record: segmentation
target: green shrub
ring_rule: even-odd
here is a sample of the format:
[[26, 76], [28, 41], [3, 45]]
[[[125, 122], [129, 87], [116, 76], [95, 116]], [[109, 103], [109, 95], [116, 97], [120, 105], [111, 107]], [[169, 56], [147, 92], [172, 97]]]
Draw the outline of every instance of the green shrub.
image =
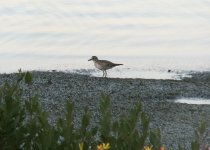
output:
[[[137, 104], [130, 112], [128, 116], [125, 116], [116, 121], [112, 121], [111, 118], [111, 112], [110, 99], [107, 95], [102, 95], [102, 98], [100, 106], [100, 110], [102, 117], [100, 118], [99, 129], [101, 136], [101, 143], [110, 143], [112, 149], [125, 150], [136, 150], [143, 149], [144, 145], [145, 145], [145, 141], [148, 135], [149, 121], [149, 117], [143, 112], [140, 104]], [[137, 128], [137, 124], [140, 123], [141, 121], [141, 128]]]
[[26, 115], [24, 107], [22, 107], [20, 98], [22, 93], [17, 84], [10, 85], [6, 82], [3, 87], [0, 88], [0, 147], [4, 149], [14, 149], [20, 146], [21, 144], [21, 140], [19, 139], [22, 139], [24, 135], [24, 121], [26, 117]]

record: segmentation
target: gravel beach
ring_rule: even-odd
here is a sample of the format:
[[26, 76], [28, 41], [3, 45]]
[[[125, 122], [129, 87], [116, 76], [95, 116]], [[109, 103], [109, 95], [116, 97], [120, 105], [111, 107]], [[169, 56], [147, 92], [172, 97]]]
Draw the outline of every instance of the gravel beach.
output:
[[[210, 72], [194, 73], [191, 78], [185, 78], [181, 80], [165, 80], [143, 79], [130, 79], [110, 78], [92, 77], [83, 75], [60, 72], [39, 72], [33, 71], [33, 84], [29, 89], [23, 85], [23, 87], [26, 91], [24, 96], [25, 98], [29, 95], [30, 91], [32, 95], [39, 94], [39, 99], [43, 107], [50, 115], [50, 120], [53, 124], [58, 117], [62, 117], [64, 113], [66, 100], [71, 99], [75, 104], [75, 125], [78, 125], [85, 106], [88, 106], [92, 115], [91, 123], [93, 126], [98, 123], [99, 113], [98, 111], [101, 93], [105, 93], [110, 95], [112, 106], [112, 113], [114, 118], [116, 118], [133, 108], [136, 102], [140, 100], [143, 105], [144, 111], [148, 113], [151, 117], [150, 128], [160, 128], [163, 142], [167, 149], [174, 150], [178, 149], [178, 144], [185, 146], [189, 149], [190, 143], [194, 134], [194, 130], [202, 120], [206, 121], [208, 127], [210, 127], [210, 105], [199, 105], [175, 103], [174, 100], [181, 98], [199, 98], [210, 99]], [[16, 74], [0, 74], [0, 84], [2, 85], [4, 81], [12, 81], [16, 78]], [[210, 144], [210, 133], [207, 133], [204, 143], [206, 144]]]

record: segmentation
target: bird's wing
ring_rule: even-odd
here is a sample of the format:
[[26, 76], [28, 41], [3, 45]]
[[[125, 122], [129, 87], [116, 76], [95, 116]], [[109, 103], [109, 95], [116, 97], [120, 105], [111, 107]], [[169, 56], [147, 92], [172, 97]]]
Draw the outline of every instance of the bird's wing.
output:
[[115, 64], [109, 61], [105, 60], [100, 60], [101, 66], [108, 67], [106, 68], [111, 68], [115, 66]]

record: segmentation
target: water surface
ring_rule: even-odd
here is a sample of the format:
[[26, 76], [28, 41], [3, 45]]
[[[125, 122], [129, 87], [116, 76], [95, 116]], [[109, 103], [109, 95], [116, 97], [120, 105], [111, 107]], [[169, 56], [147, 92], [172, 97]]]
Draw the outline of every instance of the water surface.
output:
[[[54, 69], [63, 71], [86, 70], [85, 72], [95, 76], [101, 76], [101, 72], [95, 71], [92, 63], [85, 61], [93, 55], [116, 62], [125, 64], [107, 73], [110, 77], [145, 78], [170, 78], [174, 79], [187, 74], [191, 71], [210, 71], [210, 21], [209, 0], [169, 0], [171, 1], [163, 0], [132, 0], [128, 1], [122, 0], [90, 0], [86, 1], [80, 0], [75, 1], [71, 0], [56, 0], [52, 1], [48, 0], [9, 0], [0, 2], [0, 73], [17, 71], [20, 67], [24, 70], [50, 70]], [[167, 70], [173, 70], [169, 74]]]
[[175, 101], [177, 103], [194, 104], [199, 105], [203, 104], [206, 105], [210, 105], [210, 99], [206, 99], [196, 98], [182, 98]]

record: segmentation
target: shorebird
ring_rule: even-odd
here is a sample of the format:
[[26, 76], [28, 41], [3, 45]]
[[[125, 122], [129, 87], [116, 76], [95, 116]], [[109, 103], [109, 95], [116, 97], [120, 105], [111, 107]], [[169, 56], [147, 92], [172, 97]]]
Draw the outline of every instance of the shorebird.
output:
[[107, 60], [99, 60], [96, 56], [92, 56], [91, 59], [87, 60], [90, 61], [92, 60], [94, 62], [94, 66], [100, 70], [104, 71], [103, 72], [103, 77], [106, 77], [107, 75], [107, 74], [106, 70], [110, 69], [116, 66], [122, 65], [124, 64], [116, 64], [111, 62]]

